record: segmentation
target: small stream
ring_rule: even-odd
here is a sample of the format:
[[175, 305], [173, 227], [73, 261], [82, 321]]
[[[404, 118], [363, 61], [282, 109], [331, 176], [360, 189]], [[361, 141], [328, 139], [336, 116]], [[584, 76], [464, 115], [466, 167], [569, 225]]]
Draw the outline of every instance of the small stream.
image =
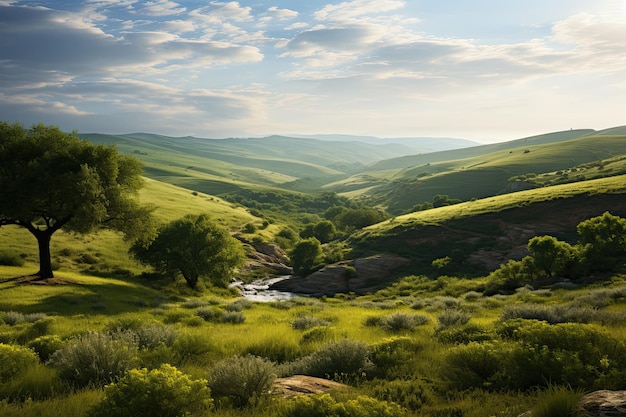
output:
[[285, 276], [256, 280], [246, 284], [240, 281], [237, 281], [231, 284], [231, 286], [237, 287], [241, 290], [244, 297], [250, 301], [261, 302], [269, 302], [289, 299], [294, 297], [301, 296], [301, 294], [272, 290], [268, 289], [271, 285], [282, 280], [291, 278], [290, 274]]

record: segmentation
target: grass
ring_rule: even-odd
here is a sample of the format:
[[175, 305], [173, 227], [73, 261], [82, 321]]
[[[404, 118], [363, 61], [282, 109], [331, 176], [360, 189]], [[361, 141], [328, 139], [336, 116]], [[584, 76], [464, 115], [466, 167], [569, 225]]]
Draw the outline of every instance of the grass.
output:
[[458, 220], [488, 213], [501, 212], [508, 209], [516, 208], [530, 205], [534, 203], [570, 198], [575, 196], [601, 194], [619, 194], [626, 193], [626, 174], [614, 177], [598, 179], [571, 184], [566, 184], [524, 191], [502, 195], [436, 208], [395, 217], [364, 229], [363, 233], [385, 233], [397, 228], [408, 228], [415, 224], [419, 225], [436, 224], [444, 223], [453, 219]]

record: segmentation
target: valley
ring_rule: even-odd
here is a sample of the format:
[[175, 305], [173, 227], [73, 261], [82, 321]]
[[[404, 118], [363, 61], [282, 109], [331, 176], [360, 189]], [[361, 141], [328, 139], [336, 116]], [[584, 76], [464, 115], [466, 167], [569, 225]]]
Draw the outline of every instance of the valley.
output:
[[[0, 359], [15, 362], [15, 373], [0, 376], [1, 416], [92, 416], [114, 389], [102, 387], [122, 380], [130, 369], [166, 372], [165, 363], [210, 389], [211, 406], [198, 402], [187, 415], [293, 417], [302, 415], [475, 417], [518, 416], [531, 410], [533, 417], [567, 415], [587, 392], [626, 389], [626, 228], [626, 130], [626, 126], [598, 131], [587, 129], [558, 132], [487, 145], [452, 138], [438, 142], [434, 138], [389, 139], [339, 136], [208, 139], [136, 133], [125, 135], [80, 134], [95, 144], [115, 145], [118, 152], [141, 160], [144, 177], [138, 200], [150, 207], [156, 223], [166, 224], [187, 215], [206, 214], [241, 244], [247, 261], [236, 272], [237, 285], [221, 287], [207, 280], [193, 290], [178, 276], [164, 276], [129, 255], [130, 243], [118, 232], [106, 230], [85, 234], [60, 231], [53, 239], [51, 249], [56, 281], [36, 283], [26, 279], [38, 266], [37, 242], [28, 232], [11, 224], [0, 227]], [[285, 398], [273, 382], [300, 375], [337, 382], [319, 393]], [[299, 295], [259, 301], [245, 298], [238, 289], [258, 279], [268, 279], [291, 274], [268, 288]], [[316, 241], [320, 251], [305, 277], [293, 272], [296, 249], [303, 242]], [[76, 365], [98, 364], [108, 376], [77, 377]], [[76, 363], [80, 350], [122, 355], [108, 362], [97, 355]], [[530, 240], [547, 236], [548, 249], [531, 249]], [[243, 392], [235, 387], [261, 380], [259, 391]], [[584, 232], [594, 227], [601, 231], [592, 237]], [[613, 236], [600, 233], [614, 226]]]

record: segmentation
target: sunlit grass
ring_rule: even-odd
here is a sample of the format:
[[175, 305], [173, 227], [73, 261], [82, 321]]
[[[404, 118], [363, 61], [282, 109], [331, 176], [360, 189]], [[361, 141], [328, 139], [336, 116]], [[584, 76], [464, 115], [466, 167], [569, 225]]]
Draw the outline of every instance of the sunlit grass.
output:
[[618, 194], [626, 192], [626, 175], [599, 179], [570, 184], [560, 185], [524, 191], [485, 198], [408, 214], [396, 217], [378, 224], [365, 228], [363, 233], [382, 233], [387, 232], [397, 227], [405, 228], [414, 225], [437, 224], [454, 219], [467, 218], [486, 213], [498, 212], [508, 209], [539, 202], [567, 198], [580, 195], [609, 194]]

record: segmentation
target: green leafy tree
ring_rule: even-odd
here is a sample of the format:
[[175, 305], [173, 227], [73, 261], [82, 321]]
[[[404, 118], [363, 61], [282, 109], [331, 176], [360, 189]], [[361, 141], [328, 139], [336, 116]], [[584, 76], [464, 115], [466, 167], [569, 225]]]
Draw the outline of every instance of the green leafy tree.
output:
[[243, 264], [245, 255], [242, 244], [234, 238], [223, 228], [211, 220], [207, 214], [189, 215], [171, 222], [160, 228], [155, 239], [150, 242], [138, 242], [131, 247], [131, 253], [142, 262], [151, 265], [158, 271], [165, 274], [175, 276], [180, 273], [184, 278], [190, 288], [195, 289], [201, 277], [207, 278], [213, 285], [225, 287], [233, 275], [235, 268]]
[[434, 208], [439, 207], [457, 204], [462, 202], [462, 200], [458, 199], [453, 199], [446, 195], [440, 194], [438, 194], [433, 197], [433, 202], [432, 204]]
[[300, 236], [304, 238], [316, 237], [321, 243], [328, 243], [334, 239], [337, 233], [335, 226], [331, 221], [327, 220], [323, 220], [315, 224], [309, 224], [301, 231]]
[[345, 210], [340, 214], [335, 217], [333, 222], [342, 230], [356, 230], [385, 220], [389, 217], [381, 210], [373, 208], [350, 208]]
[[570, 277], [575, 265], [579, 260], [577, 253], [576, 248], [566, 242], [560, 241], [552, 236], [536, 236], [529, 240], [528, 248], [533, 258], [535, 268], [540, 271], [548, 277], [558, 275]]
[[585, 246], [585, 254], [593, 269], [610, 269], [621, 259], [626, 255], [626, 219], [605, 212], [604, 214], [584, 221], [578, 224], [577, 229], [581, 244]]
[[119, 154], [113, 146], [95, 145], [88, 141], [80, 139], [75, 133], [64, 133], [57, 127], [39, 124], [27, 130], [20, 125], [0, 122], [0, 188], [2, 195], [0, 199], [0, 225], [15, 225], [27, 229], [38, 241], [40, 269], [37, 274], [41, 279], [53, 277], [50, 252], [50, 243], [52, 235], [59, 230], [81, 233], [90, 233], [102, 227], [122, 231], [127, 239], [134, 239], [153, 230], [150, 213], [152, 209], [138, 204], [138, 192], [142, 185], [142, 167], [139, 160]]
[[302, 240], [295, 245], [290, 254], [290, 258], [293, 266], [294, 273], [297, 275], [305, 276], [309, 274], [320, 264], [323, 253], [321, 245], [318, 239], [313, 237]]

